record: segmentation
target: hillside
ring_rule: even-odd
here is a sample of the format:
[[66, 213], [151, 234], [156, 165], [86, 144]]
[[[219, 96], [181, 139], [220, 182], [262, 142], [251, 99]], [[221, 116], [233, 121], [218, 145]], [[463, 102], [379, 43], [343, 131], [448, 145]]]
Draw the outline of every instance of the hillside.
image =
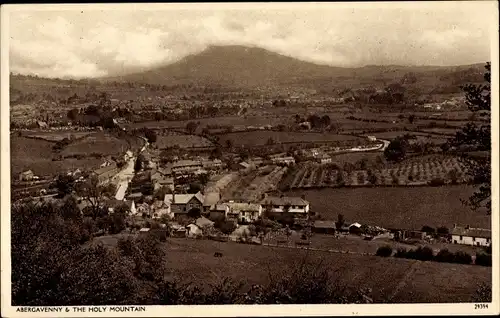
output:
[[303, 61], [266, 50], [261, 48], [238, 46], [213, 46], [200, 53], [188, 56], [175, 63], [139, 73], [116, 77], [107, 77], [105, 81], [141, 82], [150, 84], [173, 85], [191, 84], [211, 86], [215, 84], [226, 86], [243, 87], [292, 85], [311, 86], [323, 85], [327, 82], [331, 83], [335, 80], [353, 81], [359, 83], [368, 83], [375, 84], [380, 81], [392, 81], [399, 80], [407, 73], [414, 73], [419, 79], [424, 81], [431, 78], [456, 83], [455, 77], [467, 79], [482, 80], [483, 64], [451, 67], [429, 66], [400, 66], [396, 65], [382, 66], [366, 66], [358, 68], [346, 68], [321, 65]]

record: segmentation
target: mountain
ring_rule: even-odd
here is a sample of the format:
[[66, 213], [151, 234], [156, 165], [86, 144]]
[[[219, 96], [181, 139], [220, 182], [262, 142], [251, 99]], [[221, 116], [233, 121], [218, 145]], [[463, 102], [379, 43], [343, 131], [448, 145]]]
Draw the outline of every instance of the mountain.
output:
[[110, 80], [147, 83], [152, 84], [178, 84], [191, 83], [206, 84], [215, 83], [223, 85], [250, 86], [269, 84], [276, 82], [281, 83], [287, 83], [299, 78], [331, 77], [346, 73], [346, 75], [352, 73], [352, 69], [347, 69], [316, 64], [289, 57], [260, 48], [239, 46], [211, 46], [200, 53], [188, 56], [175, 63], [154, 69], [139, 73], [116, 77], [108, 78]]

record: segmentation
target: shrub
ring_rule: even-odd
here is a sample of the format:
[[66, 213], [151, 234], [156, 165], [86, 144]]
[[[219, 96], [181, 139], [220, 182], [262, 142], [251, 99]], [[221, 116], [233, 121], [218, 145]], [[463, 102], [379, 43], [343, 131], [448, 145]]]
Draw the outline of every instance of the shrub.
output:
[[376, 254], [377, 256], [388, 257], [392, 255], [392, 247], [391, 247], [387, 245], [386, 246], [382, 246], [378, 248]]
[[433, 251], [432, 249], [426, 246], [422, 247], [418, 247], [414, 252], [414, 254], [413, 254], [415, 259], [423, 261], [428, 261], [433, 260], [434, 256]]
[[487, 266], [492, 266], [492, 256], [491, 254], [479, 253], [477, 254], [476, 255], [475, 263], [476, 265]]
[[445, 181], [441, 178], [435, 178], [431, 180], [430, 179], [429, 184], [431, 186], [440, 186], [445, 185]]
[[437, 229], [437, 234], [441, 236], [445, 236], [449, 234], [449, 229], [447, 227], [443, 226], [442, 226], [438, 228]]
[[436, 232], [437, 231], [433, 228], [429, 226], [425, 225], [424, 225], [421, 230], [421, 231], [426, 233], [427, 234], [432, 234]]
[[454, 253], [451, 252], [446, 249], [441, 249], [435, 257], [434, 260], [438, 262], [446, 262], [450, 263], [454, 262]]
[[408, 252], [405, 248], [398, 248], [394, 256], [400, 258], [407, 258]]
[[454, 258], [454, 263], [465, 264], [471, 264], [472, 260], [472, 259], [471, 255], [465, 252], [459, 251], [455, 253]]

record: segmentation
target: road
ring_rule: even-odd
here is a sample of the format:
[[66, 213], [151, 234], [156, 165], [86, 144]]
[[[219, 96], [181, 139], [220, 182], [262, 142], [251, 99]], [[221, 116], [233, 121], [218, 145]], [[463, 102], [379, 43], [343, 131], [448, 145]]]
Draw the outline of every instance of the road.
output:
[[[112, 182], [117, 185], [117, 191], [115, 195], [115, 199], [120, 200], [124, 200], [126, 192], [128, 188], [130, 182], [133, 178], [135, 174], [135, 170], [134, 169], [136, 157], [131, 157], [128, 161], [125, 166], [118, 174], [114, 176]], [[146, 138], [140, 137], [145, 140], [145, 145], [141, 148], [140, 152], [144, 152], [149, 144]]]

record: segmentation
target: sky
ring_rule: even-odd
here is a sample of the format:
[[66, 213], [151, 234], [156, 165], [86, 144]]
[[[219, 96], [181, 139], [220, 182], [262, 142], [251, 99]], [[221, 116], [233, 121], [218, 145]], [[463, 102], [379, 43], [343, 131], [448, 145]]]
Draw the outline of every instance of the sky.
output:
[[368, 65], [461, 65], [490, 61], [491, 26], [495, 24], [496, 5], [490, 2], [402, 3], [386, 5], [366, 2], [361, 4], [343, 3], [315, 5], [311, 4], [237, 5], [195, 4], [180, 6], [174, 5], [96, 6], [37, 7], [19, 6], [9, 10], [9, 60], [11, 72], [49, 77], [80, 78], [110, 76], [140, 71], [175, 62], [190, 54], [198, 53], [212, 45], [239, 45], [256, 46], [306, 61], [334, 66], [353, 67]]

